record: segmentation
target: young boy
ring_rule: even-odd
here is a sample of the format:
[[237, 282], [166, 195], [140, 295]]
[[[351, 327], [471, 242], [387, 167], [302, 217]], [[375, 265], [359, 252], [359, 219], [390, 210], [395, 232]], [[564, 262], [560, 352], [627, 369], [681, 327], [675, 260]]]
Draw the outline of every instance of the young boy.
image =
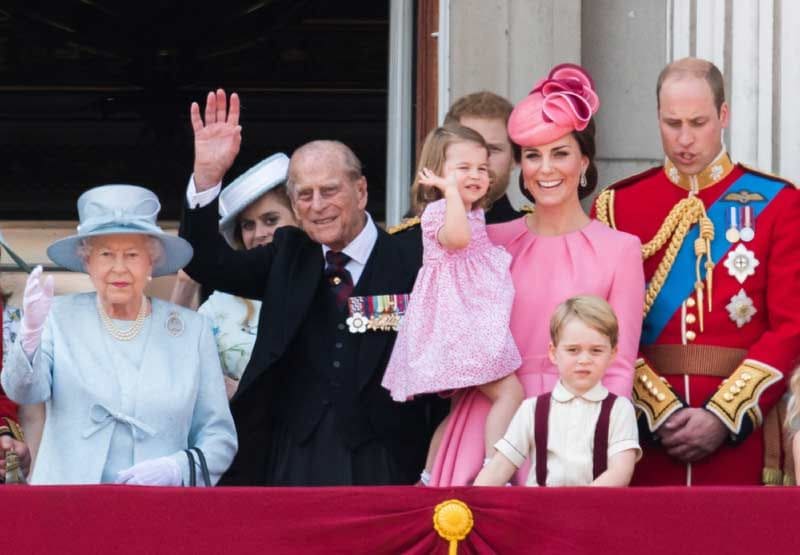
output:
[[618, 334], [618, 323], [612, 308], [602, 298], [578, 295], [558, 305], [551, 319], [549, 357], [559, 370], [560, 380], [552, 393], [525, 400], [516, 413], [504, 437], [494, 445], [498, 451], [476, 478], [475, 486], [500, 486], [506, 484], [529, 455], [533, 459], [526, 486], [627, 486], [632, 478], [635, 463], [641, 456], [634, 410], [630, 400], [612, 395], [600, 382], [605, 371], [616, 355]]

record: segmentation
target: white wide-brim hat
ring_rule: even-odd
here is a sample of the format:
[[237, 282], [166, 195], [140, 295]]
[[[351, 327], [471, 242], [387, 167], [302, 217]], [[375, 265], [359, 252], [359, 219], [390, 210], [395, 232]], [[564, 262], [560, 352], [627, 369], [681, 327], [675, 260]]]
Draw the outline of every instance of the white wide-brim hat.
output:
[[232, 181], [219, 195], [219, 228], [220, 232], [230, 246], [236, 248], [235, 232], [238, 215], [267, 192], [277, 187], [285, 184], [288, 172], [289, 159], [284, 153], [276, 153], [263, 160]]
[[161, 206], [157, 196], [149, 190], [139, 186], [120, 184], [98, 186], [85, 192], [79, 198], [77, 203], [80, 223], [77, 228], [77, 234], [56, 241], [47, 248], [47, 255], [52, 261], [65, 268], [79, 272], [85, 272], [84, 264], [78, 252], [82, 240], [90, 237], [121, 234], [142, 234], [156, 238], [161, 242], [164, 251], [159, 260], [154, 261], [152, 276], [156, 277], [173, 273], [182, 268], [191, 260], [193, 252], [191, 245], [182, 238], [165, 233], [156, 223]]

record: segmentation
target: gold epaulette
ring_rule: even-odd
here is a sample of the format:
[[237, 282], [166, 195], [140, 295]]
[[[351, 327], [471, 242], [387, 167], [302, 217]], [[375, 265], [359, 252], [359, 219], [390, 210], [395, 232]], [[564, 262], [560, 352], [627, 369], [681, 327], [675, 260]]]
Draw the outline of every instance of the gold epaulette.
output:
[[420, 224], [420, 218], [418, 217], [405, 218], [401, 223], [391, 227], [387, 230], [389, 234], [395, 234], [404, 231], [413, 227]]
[[649, 430], [654, 433], [666, 420], [672, 414], [685, 405], [678, 397], [669, 384], [652, 369], [644, 359], [638, 359], [635, 366], [632, 400], [636, 408], [645, 414]]
[[607, 186], [598, 194], [593, 205], [594, 211], [594, 217], [611, 228], [616, 229], [614, 206], [614, 195], [615, 191], [637, 183], [642, 180], [650, 176], [663, 170], [663, 166], [656, 166], [625, 178]]
[[0, 417], [0, 435], [11, 435], [15, 439], [19, 441], [24, 441], [24, 435], [21, 428], [18, 423], [10, 418], [6, 417]]
[[706, 408], [717, 416], [735, 436], [740, 434], [744, 417], [749, 414], [753, 422], [754, 427], [761, 424], [762, 416], [758, 404], [760, 397], [766, 389], [783, 378], [782, 372], [770, 366], [751, 359], [745, 359], [732, 375], [721, 383], [717, 391], [707, 403]]
[[533, 213], [535, 210], [535, 206], [532, 204], [524, 204], [519, 210], [519, 212], [527, 214], [529, 213]]
[[614, 198], [615, 190], [612, 188], [606, 188], [599, 194], [595, 200], [594, 206], [596, 219], [613, 229], [617, 229], [614, 214]]
[[796, 189], [800, 188], [800, 187], [791, 181], [781, 176], [776, 175], [747, 165], [742, 163], [737, 164], [743, 169], [750, 173], [756, 174], [769, 179], [781, 182], [787, 185]]

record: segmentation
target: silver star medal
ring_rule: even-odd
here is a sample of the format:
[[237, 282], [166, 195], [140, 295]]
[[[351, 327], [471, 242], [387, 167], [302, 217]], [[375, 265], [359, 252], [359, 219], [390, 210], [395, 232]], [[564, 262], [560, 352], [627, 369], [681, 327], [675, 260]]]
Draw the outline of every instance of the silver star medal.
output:
[[358, 312], [354, 312], [351, 317], [350, 315], [346, 320], [350, 333], [365, 333], [367, 329], [368, 319]]
[[734, 250], [728, 252], [724, 265], [727, 269], [729, 274], [733, 277], [741, 284], [750, 276], [755, 275], [755, 269], [760, 263], [756, 258], [754, 252], [747, 249], [743, 244], [739, 244]]
[[757, 310], [753, 305], [752, 299], [748, 297], [743, 288], [738, 293], [732, 297], [726, 308], [732, 321], [734, 321], [739, 329], [751, 320], [752, 316], [756, 314]]

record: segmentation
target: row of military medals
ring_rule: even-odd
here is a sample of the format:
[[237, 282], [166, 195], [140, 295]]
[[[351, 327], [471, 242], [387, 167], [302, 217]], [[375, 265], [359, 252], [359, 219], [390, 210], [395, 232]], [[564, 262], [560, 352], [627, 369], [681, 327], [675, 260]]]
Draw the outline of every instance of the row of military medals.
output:
[[[744, 244], [751, 242], [755, 237], [755, 217], [753, 207], [745, 202], [743, 206], [730, 206], [727, 210], [727, 220], [728, 226], [725, 233], [725, 238], [731, 245], [736, 244], [736, 247], [728, 252], [724, 265], [727, 269], [729, 274], [741, 284], [749, 277], [754, 275], [756, 267], [760, 264], [753, 251], [747, 248]], [[743, 287], [737, 292], [726, 306], [730, 319], [740, 328], [750, 321], [757, 310], [754, 306], [753, 301], [747, 294]], [[738, 203], [744, 202], [737, 198]]]
[[727, 216], [728, 227], [725, 233], [725, 237], [728, 242], [735, 245], [738, 241], [749, 242], [753, 240], [755, 236], [753, 211], [752, 207], [748, 205], [742, 206], [729, 206]]
[[363, 333], [367, 331], [397, 331], [401, 320], [405, 312], [409, 297], [409, 294], [389, 294], [384, 295], [348, 297], [348, 310], [350, 315], [346, 320], [350, 333]]

